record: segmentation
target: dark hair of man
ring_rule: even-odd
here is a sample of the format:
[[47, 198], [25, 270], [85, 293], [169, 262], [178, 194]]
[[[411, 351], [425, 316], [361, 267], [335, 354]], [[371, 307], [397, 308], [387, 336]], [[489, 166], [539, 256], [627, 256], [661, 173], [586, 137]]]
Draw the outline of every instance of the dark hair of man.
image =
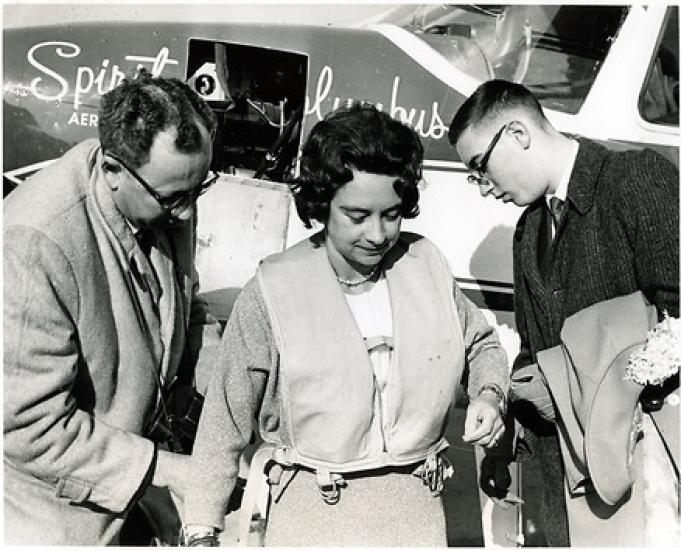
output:
[[143, 68], [134, 79], [124, 79], [122, 83], [102, 97], [99, 109], [98, 129], [100, 142], [104, 150], [113, 152], [133, 168], [137, 168], [147, 163], [154, 139], [159, 132], [175, 129], [177, 133], [175, 144], [177, 150], [183, 153], [193, 153], [199, 150], [203, 143], [198, 125], [202, 124], [209, 133], [213, 133], [217, 125], [215, 116], [208, 104], [179, 79], [154, 77]]
[[523, 108], [542, 126], [547, 122], [541, 106], [532, 93], [523, 85], [503, 80], [495, 79], [483, 83], [475, 91], [461, 106], [455, 115], [450, 125], [448, 135], [449, 141], [454, 147], [465, 130], [471, 126], [484, 121], [491, 121], [500, 114], [512, 109]]
[[299, 177], [292, 182], [292, 188], [299, 217], [307, 228], [311, 228], [311, 219], [326, 223], [329, 213], [329, 205], [339, 188], [353, 179], [352, 170], [395, 177], [394, 191], [402, 201], [401, 215], [405, 218], [412, 218], [418, 215], [419, 184], [422, 174], [423, 146], [414, 130], [369, 104], [356, 104], [348, 108], [340, 108], [330, 113], [313, 127], [302, 150]]

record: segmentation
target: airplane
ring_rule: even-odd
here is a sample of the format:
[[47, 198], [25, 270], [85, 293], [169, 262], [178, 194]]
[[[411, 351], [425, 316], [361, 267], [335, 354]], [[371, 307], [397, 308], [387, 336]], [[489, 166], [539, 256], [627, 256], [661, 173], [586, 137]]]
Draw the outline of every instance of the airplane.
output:
[[[235, 295], [252, 274], [258, 260], [309, 235], [297, 218], [285, 180], [296, 172], [300, 148], [311, 127], [333, 108], [364, 100], [411, 125], [423, 141], [425, 158], [419, 217], [404, 222], [403, 229], [426, 235], [443, 250], [464, 293], [477, 304], [498, 332], [510, 359], [518, 353], [519, 341], [513, 318], [512, 236], [521, 208], [481, 198], [476, 187], [466, 183], [467, 169], [447, 140], [448, 124], [462, 102], [484, 81], [496, 77], [523, 83], [538, 97], [550, 121], [562, 132], [593, 138], [614, 149], [651, 147], [679, 164], [679, 8], [672, 3], [658, 2], [647, 5], [428, 4], [290, 4], [57, 5], [4, 4], [3, 9], [3, 196], [83, 139], [96, 136], [98, 98], [142, 66], [154, 74], [183, 79], [208, 101], [220, 121], [213, 152], [221, 183], [199, 200], [199, 248], [197, 259], [202, 291], [221, 320], [226, 320]], [[476, 489], [465, 489], [481, 502], [481, 538], [449, 540], [454, 545], [518, 546], [542, 544], [530, 505], [502, 509]], [[538, 490], [530, 466], [514, 469], [512, 490]], [[140, 514], [159, 531], [162, 521], [146, 508]], [[473, 454], [453, 445], [455, 453]]]

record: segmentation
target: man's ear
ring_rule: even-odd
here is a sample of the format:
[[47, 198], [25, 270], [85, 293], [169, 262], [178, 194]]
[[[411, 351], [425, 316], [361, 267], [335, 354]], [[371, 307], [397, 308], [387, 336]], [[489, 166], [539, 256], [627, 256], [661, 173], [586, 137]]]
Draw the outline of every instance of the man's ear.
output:
[[531, 142], [531, 137], [530, 132], [528, 126], [524, 122], [517, 120], [513, 120], [507, 124], [506, 132], [509, 132], [511, 135], [519, 144], [523, 149], [529, 149]]

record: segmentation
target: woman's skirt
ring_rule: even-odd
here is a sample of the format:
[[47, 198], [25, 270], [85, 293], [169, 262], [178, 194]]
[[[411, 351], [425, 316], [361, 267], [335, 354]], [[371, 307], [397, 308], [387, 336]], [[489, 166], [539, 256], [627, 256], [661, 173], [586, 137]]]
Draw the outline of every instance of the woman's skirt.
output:
[[274, 497], [270, 507], [264, 545], [271, 546], [446, 546], [446, 531], [444, 511], [441, 498], [433, 495], [420, 478], [414, 476], [403, 468], [384, 468], [370, 472], [343, 475], [347, 485], [340, 488], [340, 499], [334, 504], [327, 504], [321, 497], [315, 475], [307, 470], [298, 469], [286, 486], [286, 474], [282, 478], [283, 489], [275, 486]]

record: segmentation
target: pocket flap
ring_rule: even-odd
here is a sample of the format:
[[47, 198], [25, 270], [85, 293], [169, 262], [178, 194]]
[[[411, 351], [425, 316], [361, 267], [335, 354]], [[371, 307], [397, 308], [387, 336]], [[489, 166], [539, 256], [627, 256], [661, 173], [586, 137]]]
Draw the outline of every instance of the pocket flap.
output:
[[91, 493], [91, 484], [79, 479], [69, 477], [59, 479], [56, 486], [56, 496], [59, 498], [65, 498], [74, 503], [83, 503]]

